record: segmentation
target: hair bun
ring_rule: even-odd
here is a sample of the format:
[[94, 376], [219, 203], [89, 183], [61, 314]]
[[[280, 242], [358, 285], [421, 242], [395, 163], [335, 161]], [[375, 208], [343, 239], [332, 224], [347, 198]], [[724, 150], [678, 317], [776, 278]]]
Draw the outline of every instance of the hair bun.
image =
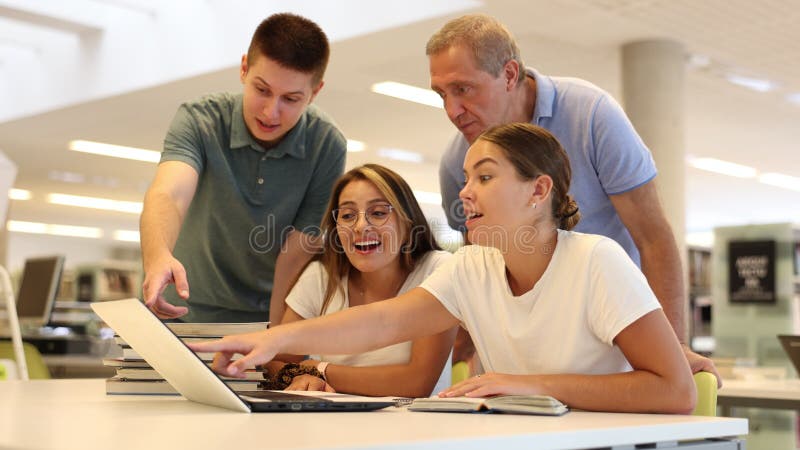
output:
[[577, 202], [574, 199], [571, 195], [567, 194], [565, 201], [561, 203], [561, 208], [557, 215], [560, 223], [559, 228], [566, 230], [570, 230], [575, 227], [580, 220], [581, 216]]

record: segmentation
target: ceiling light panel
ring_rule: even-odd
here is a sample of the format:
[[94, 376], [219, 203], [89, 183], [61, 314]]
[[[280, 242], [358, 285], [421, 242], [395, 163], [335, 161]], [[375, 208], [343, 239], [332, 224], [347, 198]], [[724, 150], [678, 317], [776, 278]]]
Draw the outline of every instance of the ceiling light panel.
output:
[[113, 239], [118, 241], [129, 242], [140, 242], [140, 235], [139, 231], [131, 230], [115, 230], [112, 235]]
[[429, 89], [420, 88], [415, 86], [391, 81], [377, 83], [372, 85], [371, 90], [376, 93], [437, 108], [443, 109], [443, 102], [441, 97], [435, 92]]
[[48, 202], [54, 204], [87, 208], [97, 209], [136, 214], [140, 214], [144, 204], [140, 202], [123, 201], [101, 198], [80, 196], [56, 193], [50, 193], [47, 198]]
[[757, 174], [757, 170], [751, 167], [730, 162], [713, 158], [701, 158], [689, 157], [687, 162], [691, 166], [695, 168], [725, 175], [743, 178], [754, 178]]
[[399, 161], [414, 163], [421, 163], [424, 161], [424, 157], [419, 153], [401, 149], [391, 148], [380, 148], [377, 152], [378, 156]]
[[119, 158], [156, 163], [160, 161], [161, 152], [152, 150], [109, 144], [83, 140], [74, 140], [69, 142], [69, 149], [73, 151]]
[[73, 237], [96, 238], [102, 237], [103, 233], [101, 229], [93, 227], [89, 227], [65, 225], [10, 220], [6, 223], [8, 231], [37, 234], [43, 234]]
[[758, 92], [767, 92], [771, 91], [777, 87], [775, 83], [769, 80], [749, 77], [733, 74], [727, 74], [725, 77], [729, 82]]
[[48, 174], [48, 178], [52, 180], [61, 182], [77, 184], [84, 183], [86, 182], [86, 176], [83, 174], [73, 172], [56, 170], [51, 170]]
[[32, 198], [32, 194], [29, 190], [13, 188], [9, 190], [8, 195], [9, 199], [22, 201], [26, 200], [30, 200]]
[[796, 191], [800, 191], [800, 178], [778, 173], [763, 173], [757, 179], [762, 183]]
[[364, 142], [356, 140], [347, 139], [347, 151], [350, 152], [361, 152], [365, 150], [366, 149], [366, 145]]

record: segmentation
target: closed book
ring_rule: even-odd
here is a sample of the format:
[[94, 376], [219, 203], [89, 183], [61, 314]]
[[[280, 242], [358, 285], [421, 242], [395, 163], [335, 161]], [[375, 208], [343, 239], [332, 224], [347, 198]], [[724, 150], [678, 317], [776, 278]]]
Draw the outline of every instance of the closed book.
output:
[[143, 368], [150, 368], [151, 366], [146, 361], [142, 360], [126, 360], [122, 358], [104, 358], [102, 361], [104, 366], [113, 367], [120, 367]]
[[521, 414], [560, 416], [568, 412], [568, 407], [558, 400], [550, 396], [536, 395], [501, 395], [487, 398], [457, 397], [446, 398], [440, 397], [420, 398], [414, 399], [408, 409], [412, 411], [447, 412], [489, 412]]
[[[109, 395], [180, 395], [166, 380], [131, 380], [115, 376], [106, 380], [106, 393]], [[258, 386], [260, 381], [252, 380], [225, 380], [225, 383], [233, 390], [237, 392], [256, 391], [260, 390]]]
[[[116, 370], [116, 377], [120, 378], [124, 378], [128, 380], [163, 380], [163, 377], [156, 370], [149, 367], [143, 368], [121, 367]], [[245, 371], [245, 380], [249, 380], [264, 381], [263, 371], [250, 369]], [[238, 378], [220, 377], [226, 380], [239, 380]]]
[[[140, 361], [144, 359], [134, 350], [130, 347], [122, 347], [122, 359], [126, 361]], [[214, 352], [194, 352], [202, 361], [209, 362], [213, 361]], [[234, 360], [239, 358], [243, 355], [237, 354], [233, 356]]]
[[[180, 339], [185, 343], [202, 342], [221, 338], [222, 336], [179, 336]], [[121, 336], [115, 335], [114, 340], [116, 344], [122, 347], [130, 347], [127, 343]]]
[[205, 337], [212, 338], [234, 334], [262, 331], [268, 328], [269, 322], [230, 323], [199, 323], [169, 322], [164, 324], [179, 337]]

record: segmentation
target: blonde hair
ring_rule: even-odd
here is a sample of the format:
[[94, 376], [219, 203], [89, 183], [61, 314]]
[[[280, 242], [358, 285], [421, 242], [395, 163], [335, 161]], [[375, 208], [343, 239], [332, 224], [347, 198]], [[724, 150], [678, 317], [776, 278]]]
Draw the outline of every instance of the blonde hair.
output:
[[472, 14], [459, 17], [448, 22], [428, 40], [426, 47], [426, 55], [431, 56], [446, 50], [454, 46], [462, 45], [471, 50], [477, 65], [480, 69], [496, 77], [500, 76], [506, 63], [511, 60], [515, 60], [519, 66], [518, 81], [522, 81], [526, 75], [518, 46], [513, 36], [505, 26], [493, 17], [483, 14]]

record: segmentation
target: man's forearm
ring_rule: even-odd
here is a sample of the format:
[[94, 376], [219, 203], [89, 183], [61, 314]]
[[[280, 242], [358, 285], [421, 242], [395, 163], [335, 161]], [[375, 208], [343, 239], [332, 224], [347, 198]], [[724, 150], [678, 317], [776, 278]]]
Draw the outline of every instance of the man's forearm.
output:
[[641, 268], [664, 311], [680, 342], [685, 343], [687, 339], [685, 318], [686, 302], [681, 262], [677, 246], [670, 232], [668, 238], [657, 240], [653, 243], [640, 249], [641, 263]]
[[148, 193], [145, 198], [144, 206], [140, 220], [140, 238], [143, 262], [145, 266], [164, 252], [171, 252], [177, 240], [182, 220], [177, 207], [170, 201], [168, 196], [162, 194]]
[[686, 304], [684, 282], [680, 254], [671, 227], [666, 218], [660, 204], [655, 179], [633, 190], [609, 198], [632, 237], [640, 254], [641, 268], [664, 311], [679, 340], [684, 344], [686, 340], [685, 308]]

